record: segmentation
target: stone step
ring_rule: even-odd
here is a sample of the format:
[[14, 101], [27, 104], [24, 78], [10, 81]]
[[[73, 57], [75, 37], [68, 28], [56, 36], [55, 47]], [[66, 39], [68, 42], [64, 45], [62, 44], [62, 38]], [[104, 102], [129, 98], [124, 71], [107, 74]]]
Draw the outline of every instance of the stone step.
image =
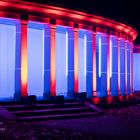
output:
[[41, 112], [45, 112], [54, 111], [58, 111], [65, 110], [63, 111], [68, 110], [76, 110], [85, 109], [89, 109], [89, 107], [77, 107], [73, 108], [61, 108], [49, 109], [35, 110], [31, 110], [17, 111], [13, 111], [11, 112], [15, 114], [20, 113], [28, 113]]
[[85, 106], [83, 103], [75, 102], [71, 103], [64, 103], [64, 105], [58, 104], [35, 104], [31, 106], [25, 105], [24, 104], [20, 105], [14, 105], [2, 106], [4, 107], [8, 110], [13, 111], [17, 111], [20, 110], [18, 111], [23, 110], [31, 110], [38, 109], [36, 110], [42, 109], [57, 108], [63, 108], [61, 107], [65, 108], [74, 107], [78, 107]]
[[98, 113], [96, 112], [82, 112], [84, 113], [79, 113], [65, 114], [51, 115], [45, 115], [41, 116], [43, 115], [39, 116], [30, 116], [18, 117], [18, 120], [21, 121], [38, 121], [47, 120], [51, 120], [56, 119], [54, 120], [59, 119], [64, 119], [68, 118], [72, 119], [73, 118], [77, 118], [78, 116], [78, 118], [92, 115], [98, 115]]
[[[18, 105], [20, 104], [15, 104], [13, 105], [2, 105], [6, 108], [13, 107], [17, 108], [18, 107], [26, 107], [28, 105], [22, 104]], [[54, 106], [59, 104], [34, 104], [34, 106]], [[72, 102], [67, 102], [69, 103], [64, 103], [64, 105], [75, 104], [81, 104], [83, 103], [75, 102], [70, 103]]]
[[88, 107], [75, 107], [73, 108], [61, 108], [47, 109], [35, 110], [31, 110], [17, 111], [13, 111], [12, 113], [16, 116], [37, 116], [44, 115], [48, 115], [57, 114], [55, 115], [60, 114], [68, 114], [75, 113], [88, 112], [93, 110]]
[[42, 101], [38, 102], [34, 102], [36, 103], [32, 105], [22, 104], [4, 104], [3, 107], [13, 114], [16, 118], [17, 120], [26, 121], [40, 121], [44, 119], [45, 120], [56, 119], [60, 119], [75, 118], [87, 116], [91, 115], [95, 115], [100, 114], [98, 110], [98, 109], [95, 108], [95, 106], [90, 106], [92, 105], [87, 102], [71, 101], [65, 101], [64, 104], [54, 103], [46, 103], [45, 101], [41, 102]]
[[[18, 101], [16, 100], [7, 100], [9, 101], [5, 100], [7, 101], [3, 100], [5, 101], [0, 101], [0, 105], [4, 106], [17, 105], [22, 105], [26, 102], [23, 100]], [[55, 102], [55, 100], [47, 100], [42, 99], [34, 101], [37, 103], [35, 104], [51, 104]], [[77, 101], [74, 99], [64, 99], [64, 103], [72, 103]]]

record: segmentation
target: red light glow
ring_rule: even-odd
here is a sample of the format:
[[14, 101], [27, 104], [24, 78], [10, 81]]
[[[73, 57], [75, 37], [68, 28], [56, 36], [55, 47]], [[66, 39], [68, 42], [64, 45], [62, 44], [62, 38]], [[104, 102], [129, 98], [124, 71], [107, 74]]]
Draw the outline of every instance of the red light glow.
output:
[[96, 97], [94, 99], [93, 97], [91, 101], [93, 102], [91, 103], [98, 104], [100, 103], [100, 98]]
[[25, 97], [27, 96], [27, 23], [26, 21], [22, 21], [21, 28], [21, 93], [22, 95], [20, 96]]
[[77, 93], [78, 93], [78, 31], [76, 28], [74, 31], [74, 92]]
[[107, 94], [109, 97], [110, 93], [109, 90], [110, 92], [110, 36], [108, 36], [107, 39], [108, 43], [107, 50]]
[[50, 53], [50, 57], [51, 55], [50, 62], [50, 86], [51, 96], [55, 96], [56, 94], [56, 43], [55, 45], [56, 37], [56, 30], [55, 25], [53, 26], [51, 26], [50, 31], [51, 40], [50, 44], [51, 42]]
[[123, 101], [124, 99], [124, 97], [120, 95], [121, 96], [118, 96], [119, 101]]
[[107, 96], [107, 104], [111, 104], [113, 101], [113, 97], [109, 96], [108, 98]]
[[120, 95], [120, 38], [118, 38], [118, 95]]
[[77, 23], [82, 23], [87, 22], [87, 21], [91, 23], [91, 25], [97, 24], [105, 26], [116, 30], [125, 34], [129, 34], [134, 41], [136, 39], [137, 33], [135, 29], [131, 28], [131, 27], [121, 23], [114, 21], [113, 20], [104, 18], [105, 17], [97, 16], [93, 15], [82, 12], [77, 11], [64, 8], [57, 7], [53, 6], [46, 5], [34, 3], [32, 2], [28, 2], [16, 0], [12, 1], [10, 0], [6, 0], [8, 1], [1, 1], [0, 4], [0, 9], [1, 9], [5, 11], [9, 9], [13, 9], [19, 11], [26, 11], [32, 15], [33, 13], [37, 13], [41, 15], [49, 15], [49, 17], [54, 18], [54, 17], [58, 19], [66, 19], [64, 18], [71, 20], [79, 22]]
[[93, 95], [94, 97], [97, 96], [96, 93], [96, 33], [93, 33], [93, 38], [92, 36], [93, 40]]

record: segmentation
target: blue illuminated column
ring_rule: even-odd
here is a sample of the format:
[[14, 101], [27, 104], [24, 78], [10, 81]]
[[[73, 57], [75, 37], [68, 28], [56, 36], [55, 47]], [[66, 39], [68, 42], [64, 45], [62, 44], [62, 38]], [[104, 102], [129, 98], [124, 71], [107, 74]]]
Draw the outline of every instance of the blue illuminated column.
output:
[[97, 43], [96, 50], [97, 51], [96, 54], [96, 63], [97, 69], [96, 69], [98, 77], [97, 75], [97, 96], [102, 97], [106, 97], [107, 95], [107, 45], [108, 47], [107, 35], [103, 34], [97, 34], [96, 43]]
[[22, 37], [20, 36], [21, 34], [21, 31], [20, 33], [21, 29], [20, 22], [18, 21], [16, 21], [16, 42], [15, 46], [16, 44], [15, 49], [16, 47], [15, 52], [15, 59], [16, 57], [15, 62], [15, 91], [14, 98], [16, 99], [20, 99], [20, 95], [21, 85], [21, 47], [20, 49], [21, 45], [20, 39]]
[[124, 39], [120, 39], [120, 93], [123, 97], [124, 96], [126, 91], [125, 88], [125, 43]]
[[86, 51], [85, 49], [86, 57], [86, 70], [85, 68], [86, 76], [86, 87], [87, 97], [92, 97], [93, 95], [93, 58], [92, 60], [93, 56], [92, 43], [92, 32], [87, 31], [85, 32], [85, 36], [84, 40], [85, 38], [85, 44], [86, 42], [85, 47]]
[[67, 86], [68, 80], [67, 82], [68, 76], [68, 33], [66, 28], [62, 26], [57, 26], [56, 29], [56, 94], [58, 95], [62, 95], [67, 96]]
[[130, 42], [127, 42], [127, 91], [129, 95], [131, 91], [130, 90], [130, 71], [131, 67], [130, 66], [130, 62], [131, 58], [130, 60], [131, 54], [130, 56], [130, 51], [131, 45], [130, 47]]
[[50, 27], [48, 25], [44, 25], [44, 98], [48, 98], [50, 95]]
[[[20, 32], [19, 21], [5, 18], [0, 18], [0, 98], [10, 98], [12, 99], [14, 97], [19, 98], [20, 94], [20, 74], [20, 37], [18, 36]], [[17, 60], [18, 58], [19, 60]], [[17, 82], [16, 80], [17, 78]], [[18, 81], [19, 83], [17, 83]]]
[[78, 92], [86, 92], [86, 74], [87, 76], [86, 69], [86, 60], [87, 52], [86, 54], [87, 48], [86, 50], [87, 46], [87, 37], [84, 30], [79, 30], [78, 33]]
[[118, 62], [118, 41], [117, 37], [111, 36], [110, 41], [110, 86], [111, 96], [118, 96], [118, 64], [117, 66]]
[[68, 73], [67, 88], [68, 92], [67, 95], [71, 97], [72, 96], [74, 96], [74, 32], [72, 28], [68, 28], [67, 30], [68, 38], [68, 57], [67, 55], [68, 59]]
[[101, 92], [100, 93], [102, 97], [106, 97], [107, 93], [107, 51], [108, 43], [107, 38], [108, 40], [107, 35], [103, 34], [102, 33], [101, 42]]
[[[133, 52], [131, 55], [133, 61], [132, 62], [133, 67], [132, 72], [132, 79], [133, 83], [130, 83], [134, 86], [130, 88], [132, 89], [131, 93], [134, 89], [134, 93], [137, 92], [139, 92], [140, 90], [140, 46], [139, 45], [134, 47], [133, 49], [133, 43], [132, 45], [131, 52]], [[133, 53], [133, 58], [132, 56]]]
[[28, 58], [28, 73], [27, 71], [28, 77], [28, 95], [35, 95], [42, 98], [43, 97], [44, 89], [44, 24], [33, 22], [29, 22], [28, 25]]
[[78, 87], [79, 85], [78, 90], [80, 92], [85, 92], [87, 93], [87, 97], [92, 97], [93, 90], [93, 86], [92, 69], [93, 64], [92, 55], [92, 32], [91, 32], [84, 30], [79, 30], [78, 47], [78, 80], [79, 82]]

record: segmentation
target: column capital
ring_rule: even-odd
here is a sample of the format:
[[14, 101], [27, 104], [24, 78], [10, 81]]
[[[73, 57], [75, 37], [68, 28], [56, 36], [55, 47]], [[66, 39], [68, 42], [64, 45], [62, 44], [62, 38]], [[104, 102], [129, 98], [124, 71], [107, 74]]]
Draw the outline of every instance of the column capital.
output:
[[56, 20], [54, 19], [50, 19], [50, 28], [52, 29], [56, 29]]
[[95, 35], [98, 33], [96, 31], [92, 31], [92, 34]]
[[56, 25], [54, 24], [50, 24], [50, 28], [52, 29], [56, 29]]
[[118, 39], [119, 43], [121, 39], [120, 38], [119, 36]]
[[79, 28], [74, 28], [74, 32], [78, 32]]
[[21, 24], [27, 24], [28, 22], [28, 15], [24, 14], [21, 14], [20, 16]]
[[128, 41], [126, 38], [124, 42], [125, 42], [125, 46], [128, 42]]
[[29, 20], [21, 20], [21, 25], [27, 25], [28, 21]]
[[107, 38], [109, 39], [111, 36], [111, 34], [106, 34]]

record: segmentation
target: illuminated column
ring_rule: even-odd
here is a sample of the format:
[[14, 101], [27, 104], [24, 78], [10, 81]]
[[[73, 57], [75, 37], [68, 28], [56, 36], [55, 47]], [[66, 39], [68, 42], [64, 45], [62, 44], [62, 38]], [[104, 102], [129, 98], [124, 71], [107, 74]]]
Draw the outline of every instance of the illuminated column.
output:
[[120, 38], [118, 38], [118, 95], [120, 95]]
[[[101, 68], [102, 60], [101, 62], [102, 58], [102, 46], [101, 45], [102, 41], [101, 34], [97, 33], [96, 34], [96, 51], [93, 53], [97, 52], [96, 53], [96, 55], [94, 53], [93, 58], [94, 57], [96, 56], [96, 73], [95, 72], [96, 76], [96, 96], [100, 97], [101, 95]], [[95, 66], [95, 63], [94, 64]], [[94, 73], [94, 70], [93, 71]]]
[[68, 34], [68, 84], [67, 82], [68, 90], [68, 96], [74, 96], [73, 92], [74, 94], [74, 33], [72, 28], [68, 28], [67, 30]]
[[15, 49], [16, 47], [15, 52], [16, 50], [15, 55], [16, 60], [15, 63], [15, 92], [14, 97], [15, 99], [19, 99], [20, 98], [21, 84], [21, 47], [20, 43], [21, 45], [20, 38], [20, 32], [21, 34], [20, 29], [21, 25], [20, 27], [20, 22], [17, 22], [16, 25], [16, 44], [14, 45], [16, 45]]
[[110, 94], [110, 60], [113, 58], [110, 58], [110, 41], [111, 39], [109, 34], [107, 37], [107, 96], [111, 95]]
[[134, 66], [134, 60], [133, 62], [134, 56], [134, 51], [133, 53], [134, 49], [133, 51], [134, 47], [134, 44], [132, 42], [132, 50], [131, 54], [132, 52], [131, 56], [132, 54], [131, 59], [132, 63], [130, 64], [132, 64], [131, 69], [132, 67], [132, 93], [134, 91], [134, 87], [133, 83], [134, 77], [133, 78], [134, 70], [133, 72], [134, 68], [133, 70]]
[[120, 93], [123, 97], [124, 96], [126, 92], [125, 83], [125, 43], [124, 39], [121, 39], [120, 42]]
[[76, 95], [78, 92], [78, 30], [76, 27], [74, 30], [74, 91]]
[[51, 25], [50, 28], [50, 86], [51, 96], [55, 96], [56, 94], [56, 25]]
[[130, 51], [130, 88], [132, 94], [133, 92], [133, 44], [131, 42]]
[[25, 20], [21, 20], [21, 95], [22, 97], [26, 97], [27, 95], [27, 21]]
[[85, 57], [86, 61], [85, 65], [86, 67], [85, 71], [86, 79], [86, 87], [87, 97], [93, 97], [93, 50], [92, 46], [93, 48], [92, 41], [92, 33], [87, 31], [85, 33], [85, 38], [84, 36], [85, 42], [85, 53], [86, 53], [85, 55], [86, 59]]
[[127, 41], [125, 41], [125, 90], [127, 95], [128, 93], [128, 82], [127, 79], [128, 81], [127, 77], [128, 79], [127, 74], [127, 62], [128, 64], [127, 59]]
[[68, 81], [68, 35], [67, 28], [61, 26], [57, 26], [56, 29], [56, 95], [59, 96], [57, 95], [62, 95], [67, 96], [68, 88], [68, 83], [67, 85]]
[[116, 37], [112, 36], [110, 39], [110, 86], [111, 96], [118, 96], [118, 64], [117, 66], [118, 62], [118, 39]]
[[131, 91], [130, 90], [130, 68], [131, 70], [130, 63], [130, 59], [131, 61], [130, 56], [131, 56], [130, 53], [130, 46], [131, 48], [130, 43], [129, 41], [127, 44], [127, 90], [129, 95]]
[[97, 96], [96, 89], [96, 32], [93, 32], [92, 37], [92, 44], [93, 56], [92, 61], [93, 59], [92, 63], [93, 61], [93, 68], [92, 66], [93, 76], [93, 96], [96, 97]]
[[107, 71], [108, 70], [107, 67], [108, 66], [107, 63], [108, 65], [107, 59], [108, 57], [106, 56], [110, 54], [108, 54], [109, 50], [108, 52], [109, 43], [108, 45], [109, 41], [107, 40], [109, 40], [108, 36], [106, 34], [102, 34], [101, 37], [101, 41], [100, 39], [99, 44], [101, 44], [99, 48], [100, 48], [99, 51], [100, 49], [99, 54], [99, 68], [100, 72], [99, 70], [100, 76], [100, 83], [101, 81], [100, 85], [101, 83], [100, 88], [100, 97], [106, 97], [107, 95], [107, 85], [108, 85], [110, 84], [107, 78], [108, 78]]
[[50, 95], [50, 27], [48, 25], [44, 25], [44, 98], [48, 98]]
[[87, 87], [86, 83], [87, 85], [86, 81], [87, 83], [86, 77], [87, 79], [87, 35], [85, 30], [79, 30], [78, 33], [78, 90], [79, 94], [81, 92], [86, 92], [88, 87]]

